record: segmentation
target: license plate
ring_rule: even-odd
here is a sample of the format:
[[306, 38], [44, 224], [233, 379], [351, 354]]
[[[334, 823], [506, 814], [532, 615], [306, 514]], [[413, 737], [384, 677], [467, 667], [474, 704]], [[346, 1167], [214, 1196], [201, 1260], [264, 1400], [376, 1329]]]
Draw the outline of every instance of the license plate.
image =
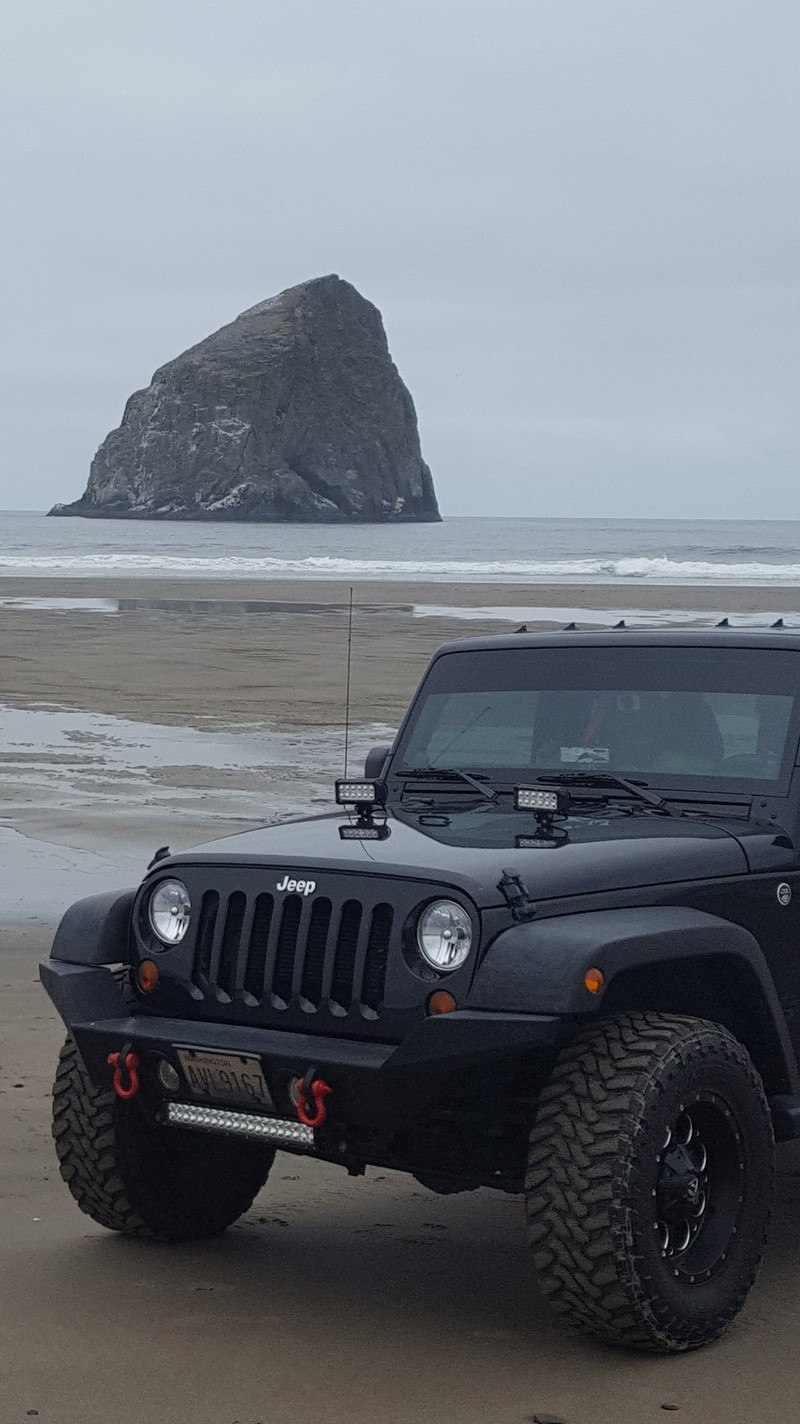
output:
[[257, 1056], [216, 1053], [192, 1049], [178, 1049], [177, 1053], [188, 1087], [195, 1098], [208, 1100], [234, 1102], [275, 1112], [275, 1105], [263, 1075]]

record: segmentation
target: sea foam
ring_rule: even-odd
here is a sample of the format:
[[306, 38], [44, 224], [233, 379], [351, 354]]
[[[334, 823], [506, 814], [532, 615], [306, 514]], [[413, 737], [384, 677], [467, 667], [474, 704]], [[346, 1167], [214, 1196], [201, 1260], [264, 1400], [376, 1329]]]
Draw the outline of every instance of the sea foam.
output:
[[177, 578], [203, 577], [218, 578], [376, 580], [443, 582], [491, 582], [562, 583], [647, 582], [661, 584], [790, 584], [800, 581], [800, 564], [788, 563], [681, 561], [663, 557], [593, 558], [554, 560], [389, 560], [315, 556], [297, 559], [227, 555], [177, 556], [158, 551], [149, 554], [95, 553], [37, 555], [0, 554], [0, 575], [35, 575], [48, 576], [159, 575]]

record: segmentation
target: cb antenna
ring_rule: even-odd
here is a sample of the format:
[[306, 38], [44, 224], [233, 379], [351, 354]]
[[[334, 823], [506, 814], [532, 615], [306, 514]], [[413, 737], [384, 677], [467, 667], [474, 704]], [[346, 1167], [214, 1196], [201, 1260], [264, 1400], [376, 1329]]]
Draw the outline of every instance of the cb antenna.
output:
[[351, 661], [353, 613], [353, 585], [349, 589], [348, 622], [346, 672], [345, 713], [344, 738], [344, 779], [348, 777], [349, 730], [350, 716]]

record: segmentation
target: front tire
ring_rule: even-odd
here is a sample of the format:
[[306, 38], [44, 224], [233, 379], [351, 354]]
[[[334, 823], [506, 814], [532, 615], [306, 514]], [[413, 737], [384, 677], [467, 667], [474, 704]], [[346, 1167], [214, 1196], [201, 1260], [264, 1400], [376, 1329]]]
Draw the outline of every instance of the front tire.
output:
[[562, 1053], [542, 1097], [530, 1140], [525, 1188], [529, 1233], [540, 1283], [551, 1303], [568, 1321], [609, 1342], [664, 1354], [696, 1348], [719, 1338], [741, 1308], [754, 1281], [765, 1250], [774, 1188], [775, 1154], [770, 1114], [761, 1080], [744, 1047], [721, 1026], [702, 1020], [652, 1012], [619, 1016], [586, 1029]]
[[72, 1037], [68, 1037], [61, 1052], [53, 1092], [53, 1133], [61, 1174], [80, 1209], [101, 1225], [130, 1236], [179, 1241], [210, 1237], [221, 1233], [248, 1209], [267, 1178], [276, 1152], [269, 1147], [163, 1126], [149, 1121], [138, 1102], [121, 1102], [114, 1092], [97, 1089], [89, 1079]]

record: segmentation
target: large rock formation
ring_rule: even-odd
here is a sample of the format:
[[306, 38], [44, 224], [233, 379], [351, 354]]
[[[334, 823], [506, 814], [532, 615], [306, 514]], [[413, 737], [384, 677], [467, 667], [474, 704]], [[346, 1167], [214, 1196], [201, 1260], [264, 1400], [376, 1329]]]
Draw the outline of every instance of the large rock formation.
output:
[[50, 514], [101, 517], [270, 521], [431, 521], [440, 519], [430, 472], [422, 458], [413, 402], [390, 357], [380, 312], [348, 283], [332, 275], [301, 284], [255, 306], [156, 372], [149, 387], [130, 396], [120, 426], [108, 435], [93, 460], [86, 492], [76, 503], [55, 505]]

